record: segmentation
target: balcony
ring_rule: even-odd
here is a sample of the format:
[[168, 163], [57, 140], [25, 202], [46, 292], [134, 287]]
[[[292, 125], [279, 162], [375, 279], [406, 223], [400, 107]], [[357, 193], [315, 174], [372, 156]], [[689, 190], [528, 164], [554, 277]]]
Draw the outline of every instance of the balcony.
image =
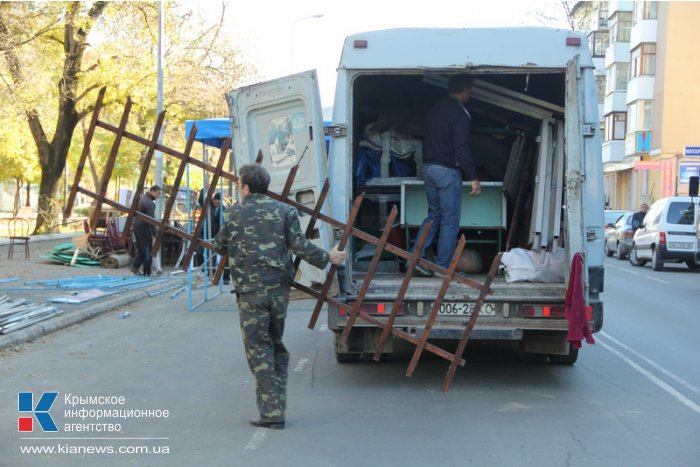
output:
[[602, 148], [602, 160], [603, 164], [611, 163], [620, 162], [625, 158], [625, 141], [621, 140], [611, 140], [603, 143]]
[[633, 7], [634, 1], [609, 1], [608, 4], [608, 13], [609, 17], [613, 15], [616, 12], [620, 11], [629, 12], [633, 11]]
[[609, 45], [605, 52], [605, 66], [606, 68], [610, 66], [614, 63], [620, 62], [624, 62], [626, 63], [630, 62], [630, 48], [629, 43], [623, 42], [614, 42]]
[[644, 155], [648, 155], [650, 151], [652, 131], [635, 131], [633, 132], [627, 133], [625, 141], [625, 156]]
[[633, 26], [631, 30], [630, 45], [630, 49], [633, 49], [643, 43], [657, 43], [657, 20], [642, 20]]
[[654, 97], [654, 75], [641, 75], [643, 76], [638, 76], [630, 80], [627, 87], [626, 103], [629, 104], [638, 100], [652, 100]]
[[605, 96], [603, 115], [606, 115], [612, 112], [627, 112], [627, 100], [625, 91], [615, 91]]

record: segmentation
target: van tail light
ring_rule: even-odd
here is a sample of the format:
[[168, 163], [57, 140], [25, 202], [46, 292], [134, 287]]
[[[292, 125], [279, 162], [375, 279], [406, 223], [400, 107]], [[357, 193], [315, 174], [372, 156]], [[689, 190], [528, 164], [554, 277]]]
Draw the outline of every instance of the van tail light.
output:
[[625, 231], [624, 234], [625, 237], [629, 238], [633, 238], [634, 236], [634, 232], [632, 231]]
[[666, 236], [665, 232], [660, 232], [659, 237], [659, 245], [666, 245]]
[[[387, 316], [391, 314], [393, 306], [393, 303], [363, 303], [360, 308], [360, 311], [374, 316]], [[396, 316], [402, 316], [406, 315], [407, 311], [407, 307], [405, 303], [402, 303]], [[347, 304], [354, 307], [355, 302], [351, 302]], [[349, 311], [348, 313], [339, 315], [342, 316], [349, 315]]]
[[[550, 318], [561, 319], [566, 318], [565, 310], [565, 306], [561, 305], [523, 305], [521, 308], [522, 318]], [[588, 305], [585, 310], [587, 321], [593, 321], [592, 310], [592, 306]]]

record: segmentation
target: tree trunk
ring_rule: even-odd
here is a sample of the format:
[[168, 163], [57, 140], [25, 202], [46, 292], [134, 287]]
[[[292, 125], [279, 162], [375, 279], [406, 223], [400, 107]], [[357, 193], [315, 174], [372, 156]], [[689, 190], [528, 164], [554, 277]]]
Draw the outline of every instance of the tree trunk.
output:
[[54, 167], [58, 164], [50, 164], [46, 167], [42, 163], [42, 172], [39, 193], [37, 221], [36, 224], [35, 233], [40, 232], [49, 232], [55, 225], [60, 209], [60, 202], [57, 198], [58, 183], [62, 173], [61, 167]]
[[22, 182], [22, 178], [21, 176], [16, 178], [16, 187], [14, 199], [13, 204], [13, 208], [12, 217], [16, 217], [18, 213], [20, 205], [21, 194]]
[[25, 207], [31, 207], [30, 200], [31, 181], [27, 179], [26, 189], [26, 194]]

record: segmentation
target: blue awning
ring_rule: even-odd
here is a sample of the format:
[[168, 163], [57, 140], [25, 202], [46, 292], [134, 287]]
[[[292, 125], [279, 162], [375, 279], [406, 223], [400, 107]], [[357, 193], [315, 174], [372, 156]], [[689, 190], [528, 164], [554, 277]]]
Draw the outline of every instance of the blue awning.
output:
[[221, 148], [225, 139], [231, 137], [230, 119], [226, 118], [216, 118], [214, 119], [192, 120], [186, 120], [185, 125], [185, 139], [189, 136], [193, 125], [196, 125], [197, 131], [195, 141], [214, 147]]

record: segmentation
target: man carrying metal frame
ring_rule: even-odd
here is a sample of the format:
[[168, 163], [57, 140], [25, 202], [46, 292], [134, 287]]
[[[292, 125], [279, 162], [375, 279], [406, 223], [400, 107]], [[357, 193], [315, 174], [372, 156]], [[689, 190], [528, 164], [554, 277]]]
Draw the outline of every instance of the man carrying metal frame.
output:
[[330, 262], [337, 265], [344, 261], [346, 254], [335, 247], [328, 253], [306, 239], [301, 229], [296, 211], [289, 206], [265, 195], [270, 182], [270, 175], [261, 165], [252, 164], [242, 166], [239, 171], [238, 186], [241, 202], [233, 205], [225, 211], [222, 226], [213, 243], [218, 254], [228, 254], [232, 281], [237, 300], [241, 328], [247, 360], [251, 371], [255, 375], [257, 402], [260, 418], [249, 420], [254, 426], [278, 429], [285, 428], [286, 389], [289, 354], [282, 341], [290, 288], [294, 278], [293, 253], [318, 268], [323, 268]]

